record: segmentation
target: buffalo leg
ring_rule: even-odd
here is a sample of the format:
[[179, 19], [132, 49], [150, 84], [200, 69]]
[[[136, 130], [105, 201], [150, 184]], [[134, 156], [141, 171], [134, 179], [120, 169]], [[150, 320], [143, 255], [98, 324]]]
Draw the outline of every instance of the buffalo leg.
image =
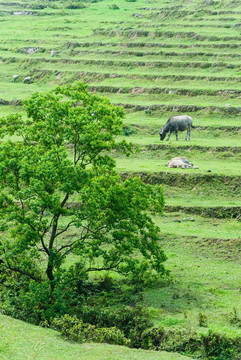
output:
[[177, 130], [175, 131], [176, 135], [176, 141], [178, 141], [178, 131]]
[[190, 140], [190, 134], [191, 130], [189, 126], [187, 129], [187, 133], [185, 141], [186, 140]]
[[168, 141], [172, 132], [171, 130], [170, 130], [169, 134], [166, 140], [167, 141]]

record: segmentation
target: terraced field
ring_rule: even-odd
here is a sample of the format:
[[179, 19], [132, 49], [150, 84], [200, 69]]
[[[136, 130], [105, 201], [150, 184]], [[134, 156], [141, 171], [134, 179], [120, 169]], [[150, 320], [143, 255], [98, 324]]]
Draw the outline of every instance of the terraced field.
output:
[[[113, 103], [125, 107], [126, 115], [122, 137], [140, 146], [140, 152], [124, 159], [119, 153], [114, 153], [119, 171], [126, 177], [136, 175], [151, 183], [161, 183], [165, 192], [166, 206], [165, 216], [156, 220], [162, 231], [161, 241], [169, 259], [166, 265], [172, 270], [172, 282], [164, 288], [152, 290], [146, 293], [144, 300], [152, 310], [157, 323], [170, 328], [194, 328], [203, 331], [208, 330], [197, 325], [199, 313], [206, 313], [209, 328], [237, 336], [241, 335], [240, 327], [230, 320], [236, 312], [241, 316], [240, 286], [241, 230], [240, 220], [241, 210], [241, 125], [240, 121], [241, 111], [240, 24], [241, 4], [235, 0], [195, 0], [191, 1], [155, 0], [132, 0], [74, 1], [48, 1], [36, 2], [28, 0], [0, 2], [0, 61], [2, 70], [0, 76], [0, 116], [22, 110], [20, 101], [34, 91], [45, 91], [59, 84], [70, 83], [81, 80], [87, 82], [91, 91], [109, 97]], [[160, 142], [158, 131], [170, 116], [176, 114], [187, 114], [193, 118], [194, 127], [190, 142], [185, 142], [185, 133], [180, 133], [180, 139], [177, 143], [173, 134], [168, 142]], [[174, 156], [186, 156], [198, 169], [168, 169], [165, 164]]]

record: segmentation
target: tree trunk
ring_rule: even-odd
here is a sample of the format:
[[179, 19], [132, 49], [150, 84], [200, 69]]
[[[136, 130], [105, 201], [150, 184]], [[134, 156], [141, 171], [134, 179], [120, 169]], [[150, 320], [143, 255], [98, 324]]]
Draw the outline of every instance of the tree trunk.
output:
[[51, 294], [53, 291], [55, 286], [54, 281], [55, 277], [54, 279], [53, 270], [53, 260], [51, 259], [48, 260], [48, 265], [46, 271], [47, 276], [50, 281], [51, 290]]

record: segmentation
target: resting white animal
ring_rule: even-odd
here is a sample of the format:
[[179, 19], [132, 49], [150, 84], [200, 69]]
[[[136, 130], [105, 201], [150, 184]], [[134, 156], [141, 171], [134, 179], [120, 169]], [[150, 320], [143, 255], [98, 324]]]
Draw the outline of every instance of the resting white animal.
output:
[[198, 167], [194, 167], [192, 163], [184, 157], [177, 157], [172, 159], [165, 165], [171, 168], [175, 168], [190, 169], [188, 168], [198, 169]]

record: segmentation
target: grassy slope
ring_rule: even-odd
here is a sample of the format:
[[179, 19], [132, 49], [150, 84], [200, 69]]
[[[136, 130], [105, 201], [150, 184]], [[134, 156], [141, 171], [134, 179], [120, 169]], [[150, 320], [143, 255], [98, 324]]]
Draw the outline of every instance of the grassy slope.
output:
[[0, 356], [1, 360], [47, 360], [114, 360], [174, 360], [179, 360], [191, 359], [188, 357], [173, 353], [134, 350], [119, 346], [115, 346], [104, 344], [95, 344], [91, 343], [85, 344], [79, 344], [71, 343], [62, 339], [56, 331], [35, 326], [10, 318], [6, 316], [0, 315]]
[[[205, 175], [209, 169], [213, 177], [191, 187], [182, 183], [178, 186], [171, 183], [163, 185], [167, 205], [215, 207], [230, 207], [240, 205], [240, 195], [236, 183], [233, 187], [226, 184], [216, 187], [215, 176], [226, 175], [228, 183], [234, 177], [240, 177], [240, 92], [240, 69], [239, 62], [240, 50], [237, 46], [240, 40], [240, 3], [228, 1], [205, 3], [198, 1], [175, 1], [175, 9], [172, 1], [159, 0], [148, 3], [143, 0], [128, 2], [113, 0], [104, 0], [81, 10], [66, 10], [63, 1], [56, 2], [57, 9], [47, 8], [39, 11], [43, 16], [14, 16], [4, 12], [0, 24], [0, 59], [3, 70], [0, 76], [0, 99], [9, 100], [22, 99], [35, 90], [44, 91], [58, 84], [83, 80], [96, 87], [96, 91], [111, 98], [113, 102], [132, 105], [125, 118], [125, 125], [135, 131], [125, 139], [141, 145], [142, 152], [127, 159], [115, 154], [118, 169], [124, 171], [169, 172], [178, 178], [185, 173], [192, 183], [195, 175]], [[241, 317], [240, 302], [240, 225], [239, 218], [222, 220], [203, 217], [193, 214], [169, 213], [155, 219], [162, 231], [161, 240], [168, 257], [167, 266], [171, 271], [171, 283], [167, 286], [145, 292], [144, 302], [152, 311], [157, 326], [162, 325], [167, 329], [188, 329], [207, 332], [207, 328], [200, 328], [198, 322], [199, 313], [204, 313], [207, 317], [208, 328], [233, 336], [241, 336], [240, 328], [230, 323], [235, 309]], [[169, 142], [159, 143], [158, 129], [167, 121], [169, 116], [181, 112], [183, 105], [190, 106], [188, 113], [192, 117], [197, 128], [192, 130], [191, 141], [187, 143], [183, 140], [185, 136], [182, 132], [178, 143], [173, 134]], [[66, 345], [68, 348], [94, 359], [102, 355], [112, 358], [115, 350], [115, 359], [121, 358], [141, 359], [141, 352], [136, 353], [128, 349], [98, 345]], [[165, 165], [171, 157], [186, 155], [200, 169], [196, 170], [168, 169]], [[44, 51], [31, 55], [17, 52], [21, 47], [43, 47]], [[0, 115], [16, 111], [15, 106], [5, 105], [0, 107]], [[0, 5], [0, 10], [9, 11], [19, 9], [16, 4], [11, 6]], [[33, 84], [23, 84], [24, 76], [32, 75]], [[58, 57], [50, 57], [51, 49], [62, 51]], [[110, 92], [127, 87], [128, 93]], [[109, 5], [119, 4], [120, 10], [111, 10]], [[156, 88], [166, 90], [159, 94], [150, 92]], [[41, 339], [35, 348], [41, 350], [44, 346]], [[11, 77], [19, 73], [19, 78], [14, 84]], [[159, 105], [157, 109], [148, 112], [150, 105]], [[140, 111], [136, 111], [135, 105], [146, 106]], [[11, 346], [9, 350], [17, 349], [8, 337]], [[38, 353], [32, 346], [32, 357]], [[14, 359], [22, 359], [18, 352]], [[177, 92], [189, 90], [186, 95]], [[153, 354], [156, 360], [162, 354]], [[53, 351], [50, 344], [47, 351]], [[19, 323], [20, 329], [26, 325]], [[230, 90], [238, 92], [233, 95]], [[162, 109], [162, 105], [170, 106]]]

